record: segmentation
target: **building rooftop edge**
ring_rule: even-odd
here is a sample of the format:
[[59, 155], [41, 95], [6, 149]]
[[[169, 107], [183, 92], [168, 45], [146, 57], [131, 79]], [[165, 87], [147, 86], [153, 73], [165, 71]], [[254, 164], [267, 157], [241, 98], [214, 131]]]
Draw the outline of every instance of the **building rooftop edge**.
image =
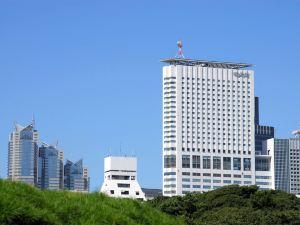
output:
[[200, 60], [176, 58], [167, 58], [169, 59], [164, 59], [160, 60], [161, 62], [170, 64], [171, 65], [176, 65], [193, 66], [197, 66], [208, 67], [219, 68], [234, 69], [238, 69], [251, 67], [255, 66], [252, 64], [242, 63], [224, 62], [216, 61]]

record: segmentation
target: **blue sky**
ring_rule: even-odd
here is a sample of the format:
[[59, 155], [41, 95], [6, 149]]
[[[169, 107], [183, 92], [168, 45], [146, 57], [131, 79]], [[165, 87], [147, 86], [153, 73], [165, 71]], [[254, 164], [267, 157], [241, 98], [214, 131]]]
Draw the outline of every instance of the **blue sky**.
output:
[[54, 144], [58, 139], [60, 147], [65, 151], [65, 158], [72, 160], [83, 158], [85, 165], [90, 169], [91, 183], [91, 190], [96, 190], [103, 182], [103, 159], [110, 151], [115, 154], [134, 154], [138, 156], [139, 181], [143, 187], [161, 187], [161, 94], [161, 74], [162, 64], [159, 59], [176, 56], [176, 40], [183, 39], [185, 57], [191, 58], [252, 63], [255, 64], [255, 94], [260, 97], [261, 124], [276, 126], [276, 137], [291, 137], [291, 131], [300, 126], [300, 102], [299, 98], [300, 74], [298, 67], [300, 58], [300, 1], [221, 1], [217, 0], [185, 1], [132, 1], [32, 1], [2, 0], [0, 4], [0, 171], [0, 177], [6, 177], [7, 151], [8, 137], [15, 121], [25, 125], [30, 122], [34, 113], [41, 140]]

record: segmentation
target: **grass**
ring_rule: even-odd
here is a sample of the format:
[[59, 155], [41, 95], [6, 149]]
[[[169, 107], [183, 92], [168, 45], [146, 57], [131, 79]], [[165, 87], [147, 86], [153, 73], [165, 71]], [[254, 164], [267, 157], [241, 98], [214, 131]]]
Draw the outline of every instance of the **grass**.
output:
[[55, 224], [60, 225], [74, 224], [89, 225], [99, 224], [108, 225], [135, 225], [139, 224], [156, 225], [162, 224], [179, 225], [184, 224], [182, 220], [165, 214], [145, 203], [129, 199], [121, 199], [111, 198], [100, 193], [75, 193], [67, 191], [58, 191], [40, 190], [22, 183], [4, 180], [0, 180], [0, 224], [4, 224], [45, 225]]

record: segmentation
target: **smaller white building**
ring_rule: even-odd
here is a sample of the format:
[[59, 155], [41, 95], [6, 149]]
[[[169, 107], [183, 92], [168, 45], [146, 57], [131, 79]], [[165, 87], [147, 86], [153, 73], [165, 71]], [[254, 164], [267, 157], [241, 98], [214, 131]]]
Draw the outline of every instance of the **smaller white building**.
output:
[[104, 182], [100, 191], [112, 197], [128, 198], [132, 198], [136, 199], [145, 200], [145, 195], [142, 190], [137, 180], [137, 157], [117, 156], [109, 156], [104, 159]]

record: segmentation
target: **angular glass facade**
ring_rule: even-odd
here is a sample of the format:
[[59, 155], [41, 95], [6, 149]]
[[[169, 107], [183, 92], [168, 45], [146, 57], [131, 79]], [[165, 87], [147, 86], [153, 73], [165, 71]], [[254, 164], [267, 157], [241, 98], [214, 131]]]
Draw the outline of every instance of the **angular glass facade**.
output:
[[39, 148], [39, 164], [38, 169], [39, 167], [38, 180], [38, 186], [43, 189], [49, 189], [56, 190], [63, 189], [63, 152], [57, 149], [57, 147], [53, 146], [44, 145]]
[[83, 165], [82, 159], [74, 163], [68, 160], [67, 160], [64, 168], [64, 188], [72, 191], [87, 192], [89, 191], [89, 180], [87, 168], [84, 168]]

